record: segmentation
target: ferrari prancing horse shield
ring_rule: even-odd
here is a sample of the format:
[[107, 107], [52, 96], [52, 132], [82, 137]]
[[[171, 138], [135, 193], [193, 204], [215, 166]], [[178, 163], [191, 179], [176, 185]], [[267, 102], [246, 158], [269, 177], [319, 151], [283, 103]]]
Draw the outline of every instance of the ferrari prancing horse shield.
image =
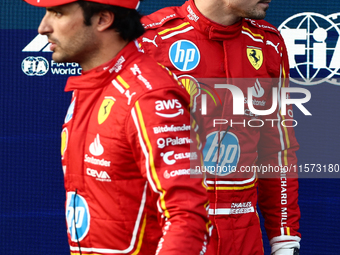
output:
[[247, 55], [248, 59], [252, 65], [256, 70], [259, 70], [263, 63], [263, 56], [262, 49], [260, 48], [248, 46], [247, 49]]
[[99, 110], [98, 115], [98, 123], [101, 124], [106, 120], [109, 115], [111, 111], [111, 109], [115, 101], [116, 100], [112, 97], [105, 97], [105, 98], [102, 103]]

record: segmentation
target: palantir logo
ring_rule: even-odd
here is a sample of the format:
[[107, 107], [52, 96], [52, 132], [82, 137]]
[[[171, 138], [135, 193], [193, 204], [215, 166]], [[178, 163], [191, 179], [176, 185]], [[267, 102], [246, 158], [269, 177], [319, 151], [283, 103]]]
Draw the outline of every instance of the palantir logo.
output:
[[186, 40], [179, 40], [172, 44], [169, 50], [169, 58], [171, 62], [178, 70], [183, 71], [190, 71], [196, 68], [198, 65], [200, 61], [200, 52], [198, 48], [193, 42]]
[[290, 69], [291, 67], [291, 80], [296, 83], [302, 85], [315, 85], [324, 82], [328, 82], [336, 85], [340, 85], [340, 32], [339, 25], [334, 22], [340, 15], [340, 13], [333, 14], [326, 16], [316, 13], [307, 12], [293, 15], [283, 22], [278, 28], [284, 39], [288, 50]]
[[67, 192], [66, 211], [66, 216], [68, 231], [71, 237], [71, 240], [74, 242], [80, 241], [84, 239], [88, 232], [90, 227], [90, 214], [87, 202], [83, 197], [78, 194], [75, 194], [75, 192]]
[[45, 75], [48, 71], [49, 69], [49, 65], [47, 60], [43, 57], [36, 57], [28, 56], [30, 57], [26, 57], [22, 62], [21, 66], [22, 70], [26, 75], [31, 76], [41, 76]]

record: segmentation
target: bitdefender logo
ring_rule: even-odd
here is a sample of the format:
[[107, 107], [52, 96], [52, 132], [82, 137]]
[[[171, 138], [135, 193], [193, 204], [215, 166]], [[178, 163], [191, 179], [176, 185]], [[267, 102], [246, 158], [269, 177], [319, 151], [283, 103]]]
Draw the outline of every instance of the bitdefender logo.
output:
[[22, 52], [30, 52], [30, 55], [33, 52], [44, 54], [44, 56], [28, 56], [23, 60], [21, 66], [24, 73], [29, 76], [43, 76], [50, 71], [54, 75], [80, 75], [82, 70], [79, 65], [80, 64], [74, 63], [57, 63], [52, 60], [48, 61], [47, 59], [51, 57], [50, 42], [49, 44], [47, 36], [38, 34], [33, 40], [22, 49]]

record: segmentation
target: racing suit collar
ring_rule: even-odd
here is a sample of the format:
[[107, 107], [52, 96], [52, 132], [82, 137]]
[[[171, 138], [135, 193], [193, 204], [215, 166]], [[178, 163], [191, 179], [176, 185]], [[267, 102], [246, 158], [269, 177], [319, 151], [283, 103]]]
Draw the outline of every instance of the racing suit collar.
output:
[[126, 65], [135, 59], [131, 56], [136, 55], [136, 53], [139, 49], [135, 41], [129, 43], [111, 60], [103, 64], [88, 71], [84, 72], [79, 76], [68, 77], [67, 83], [65, 87], [65, 92], [72, 91], [76, 89], [94, 89], [102, 87], [107, 85], [106, 80], [115, 78]]
[[229, 39], [236, 37], [240, 34], [242, 25], [242, 20], [232, 25], [228, 26], [224, 26], [217, 23], [209, 19], [202, 15], [195, 5], [194, 0], [189, 0], [182, 6], [182, 10], [184, 14], [188, 18], [191, 25], [196, 29], [207, 35], [209, 39], [219, 41]]

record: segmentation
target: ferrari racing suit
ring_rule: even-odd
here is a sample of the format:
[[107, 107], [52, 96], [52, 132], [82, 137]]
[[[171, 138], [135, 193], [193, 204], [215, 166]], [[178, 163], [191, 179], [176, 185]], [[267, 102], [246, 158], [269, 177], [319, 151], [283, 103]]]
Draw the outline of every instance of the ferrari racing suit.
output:
[[210, 204], [209, 214], [214, 226], [207, 254], [211, 255], [222, 254], [263, 254], [262, 236], [256, 207], [258, 202], [265, 221], [265, 228], [272, 247], [272, 253], [285, 248], [299, 248], [300, 235], [298, 231], [300, 214], [298, 203], [298, 182], [296, 168], [297, 159], [295, 153], [299, 146], [295, 137], [293, 127], [296, 123], [293, 118], [292, 105], [287, 105], [285, 113], [281, 112], [281, 97], [289, 98], [287, 91], [289, 84], [289, 70], [287, 52], [282, 38], [277, 29], [267, 22], [259, 20], [243, 19], [232, 26], [222, 26], [208, 19], [199, 12], [194, 2], [190, 0], [180, 7], [167, 7], [143, 18], [142, 22], [147, 31], [139, 40], [141, 49], [174, 72], [190, 92], [192, 112], [197, 116], [198, 125], [205, 131], [200, 135], [204, 146], [203, 154], [205, 167], [201, 171], [209, 172], [211, 177], [207, 179]]
[[198, 148], [198, 142], [195, 137], [190, 137], [190, 131], [195, 124], [190, 125], [189, 96], [182, 84], [178, 82], [171, 73], [148, 56], [140, 51], [136, 40], [130, 43], [121, 50], [115, 58], [108, 63], [83, 73], [79, 76], [69, 78], [65, 90], [73, 92], [72, 100], [63, 125], [61, 150], [66, 192], [66, 215], [69, 245], [72, 254], [158, 254], [163, 255], [194, 254], [204, 254], [208, 240], [209, 223], [208, 216], [208, 199], [203, 178], [199, 174], [190, 179], [190, 160], [201, 160], [198, 151], [190, 148]]

